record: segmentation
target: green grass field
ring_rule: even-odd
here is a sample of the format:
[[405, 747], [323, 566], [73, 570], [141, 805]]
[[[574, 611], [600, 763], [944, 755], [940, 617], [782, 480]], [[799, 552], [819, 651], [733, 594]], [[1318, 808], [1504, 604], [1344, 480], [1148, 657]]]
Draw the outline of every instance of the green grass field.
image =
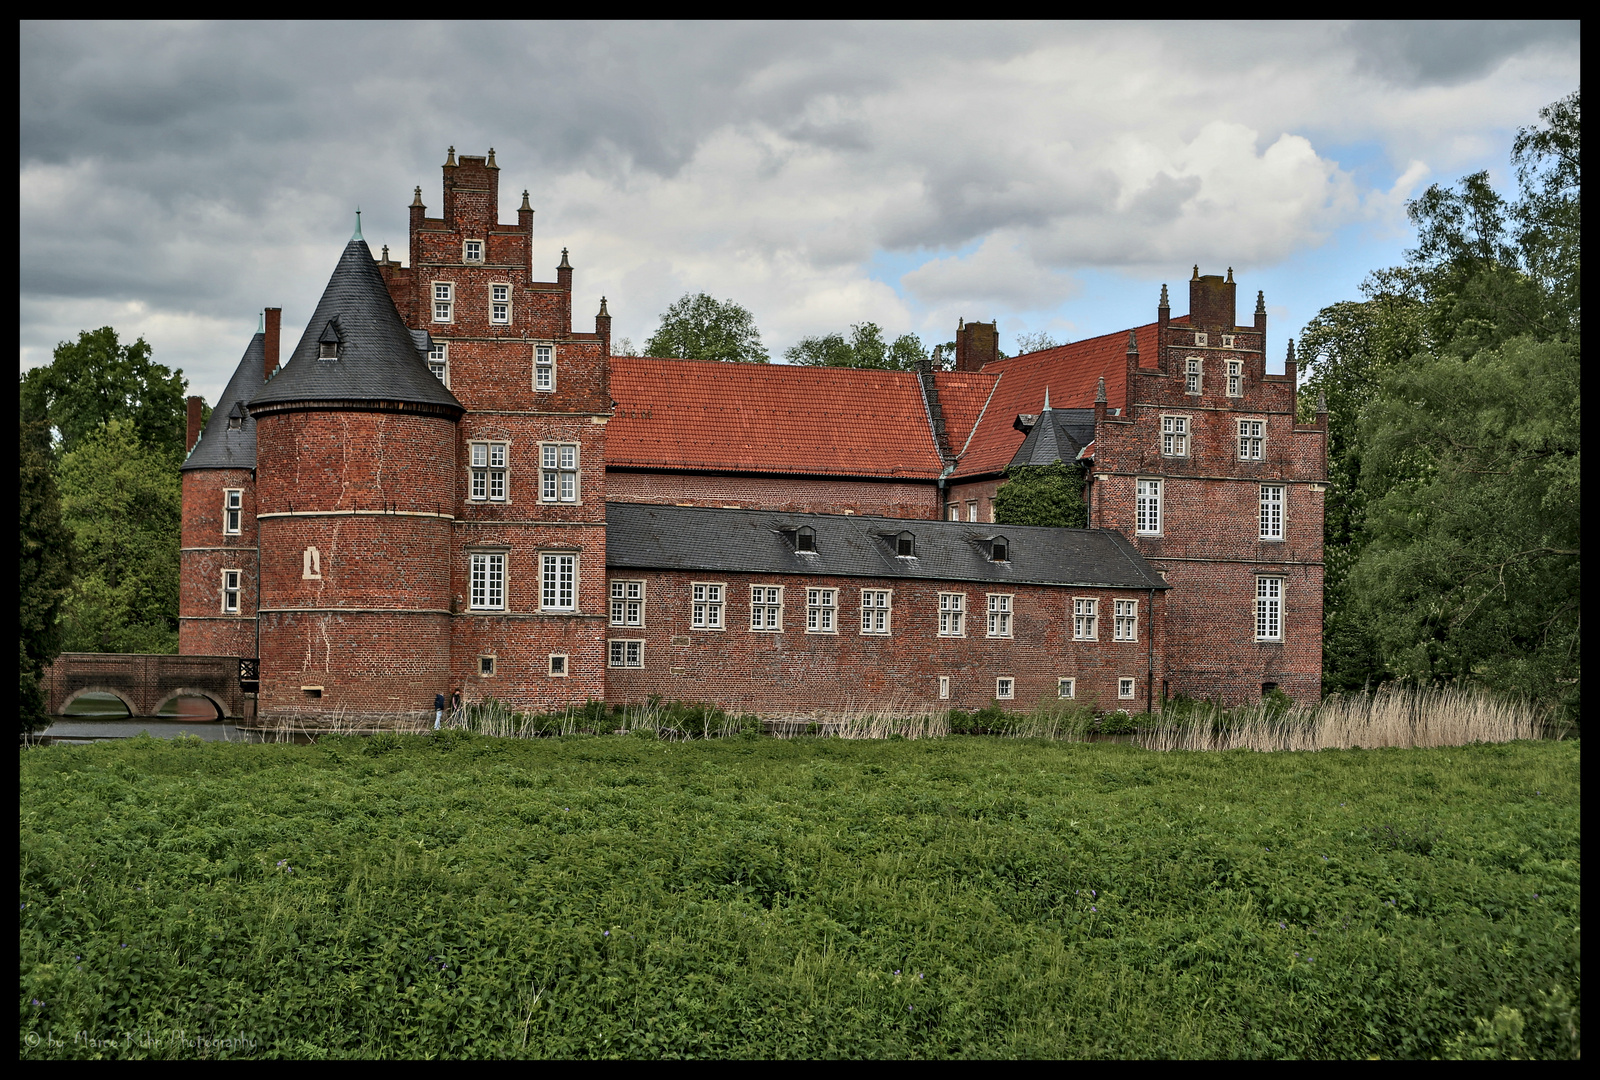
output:
[[730, 739], [671, 744], [628, 735], [516, 741], [451, 733], [253, 746], [157, 740], [25, 749], [21, 756], [20, 1055], [36, 1057], [830, 1057], [1577, 1057], [1580, 1037], [1580, 745], [1571, 741], [1383, 751], [1156, 753], [1131, 746], [965, 737], [908, 741]]

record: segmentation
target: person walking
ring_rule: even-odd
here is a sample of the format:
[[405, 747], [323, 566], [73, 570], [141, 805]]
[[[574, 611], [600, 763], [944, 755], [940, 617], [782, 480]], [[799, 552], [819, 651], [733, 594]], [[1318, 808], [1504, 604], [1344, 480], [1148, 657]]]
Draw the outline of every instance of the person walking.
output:
[[462, 696], [461, 689], [457, 688], [452, 695], [451, 704], [452, 719], [456, 722], [462, 721]]
[[436, 694], [434, 706], [436, 711], [434, 730], [440, 730], [443, 712], [445, 707], [445, 698], [442, 692]]

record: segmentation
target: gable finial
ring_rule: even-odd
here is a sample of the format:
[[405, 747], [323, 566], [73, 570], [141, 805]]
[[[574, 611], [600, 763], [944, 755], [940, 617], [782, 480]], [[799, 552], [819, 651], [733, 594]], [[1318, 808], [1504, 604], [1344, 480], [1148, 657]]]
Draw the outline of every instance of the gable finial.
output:
[[532, 209], [529, 202], [529, 193], [527, 189], [525, 189], [522, 194], [522, 204], [518, 209], [525, 211], [531, 211]]
[[362, 214], [358, 206], [356, 209], [356, 222], [355, 231], [352, 240], [364, 240], [362, 235], [360, 218]]
[[423, 207], [420, 185], [414, 188], [414, 199], [411, 205], [415, 207]]
[[1127, 355], [1137, 357], [1139, 352], [1136, 334], [1134, 330], [1130, 329], [1128, 338]]
[[493, 168], [497, 168], [495, 157], [495, 150], [492, 146], [489, 150], [486, 163], [486, 167]]
[[1170, 304], [1167, 284], [1163, 283], [1161, 287], [1161, 293], [1158, 308], [1163, 309], [1170, 309]]
[[597, 317], [609, 317], [609, 313], [607, 309], [607, 302], [606, 297], [602, 296], [600, 307]]
[[1103, 404], [1107, 402], [1106, 391], [1104, 377], [1102, 376], [1098, 378], [1097, 389], [1096, 404]]
[[1044, 400], [1042, 411], [1051, 411], [1051, 409], [1048, 386], [1045, 387]]
[[455, 157], [455, 150], [453, 145], [448, 148], [446, 166], [455, 166], [457, 163]]
[[1200, 277], [1198, 270], [1198, 265], [1195, 263], [1193, 271], [1193, 276], [1192, 280], [1198, 280]]
[[1266, 314], [1264, 302], [1264, 290], [1258, 290], [1258, 296], [1255, 314], [1262, 315]]
[[560, 264], [558, 265], [558, 269], [571, 269], [568, 259], [568, 249], [564, 247], [562, 250], [562, 258]]
[[263, 335], [265, 331], [264, 310], [260, 312], [258, 319], [258, 327], [256, 332]]
[[1227, 269], [1227, 274], [1226, 281], [1229, 283], [1233, 283], [1233, 269], [1230, 265]]
[[1327, 413], [1327, 408], [1325, 396], [1325, 391], [1319, 390], [1317, 402], [1317, 413]]

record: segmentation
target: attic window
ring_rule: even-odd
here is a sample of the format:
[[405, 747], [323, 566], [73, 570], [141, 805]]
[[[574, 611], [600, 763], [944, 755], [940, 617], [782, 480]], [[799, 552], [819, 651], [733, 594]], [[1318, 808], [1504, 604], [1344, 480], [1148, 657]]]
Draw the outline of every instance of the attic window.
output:
[[227, 428], [230, 430], [238, 430], [242, 429], [243, 412], [240, 405], [236, 404], [227, 416]]
[[915, 557], [914, 544], [914, 536], [910, 531], [899, 533], [896, 537], [896, 551], [898, 557]]
[[816, 552], [815, 539], [815, 531], [810, 527], [802, 527], [797, 531], [795, 543], [797, 551], [810, 552]]
[[1002, 537], [996, 537], [991, 541], [990, 556], [991, 560], [997, 562], [1004, 562], [1009, 560], [1008, 541]]
[[324, 341], [319, 343], [319, 359], [337, 359], [338, 343], [335, 341]]

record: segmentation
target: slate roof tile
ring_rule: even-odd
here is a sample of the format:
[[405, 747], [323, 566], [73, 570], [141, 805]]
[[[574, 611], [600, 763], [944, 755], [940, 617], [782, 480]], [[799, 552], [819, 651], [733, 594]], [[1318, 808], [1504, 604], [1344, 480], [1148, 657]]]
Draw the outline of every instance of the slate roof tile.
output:
[[179, 470], [238, 468], [254, 470], [256, 463], [256, 441], [255, 422], [246, 409], [239, 429], [228, 429], [228, 416], [237, 405], [248, 406], [252, 396], [264, 385], [264, 333], [258, 332], [251, 339], [237, 367], [216, 403], [199, 439]]

